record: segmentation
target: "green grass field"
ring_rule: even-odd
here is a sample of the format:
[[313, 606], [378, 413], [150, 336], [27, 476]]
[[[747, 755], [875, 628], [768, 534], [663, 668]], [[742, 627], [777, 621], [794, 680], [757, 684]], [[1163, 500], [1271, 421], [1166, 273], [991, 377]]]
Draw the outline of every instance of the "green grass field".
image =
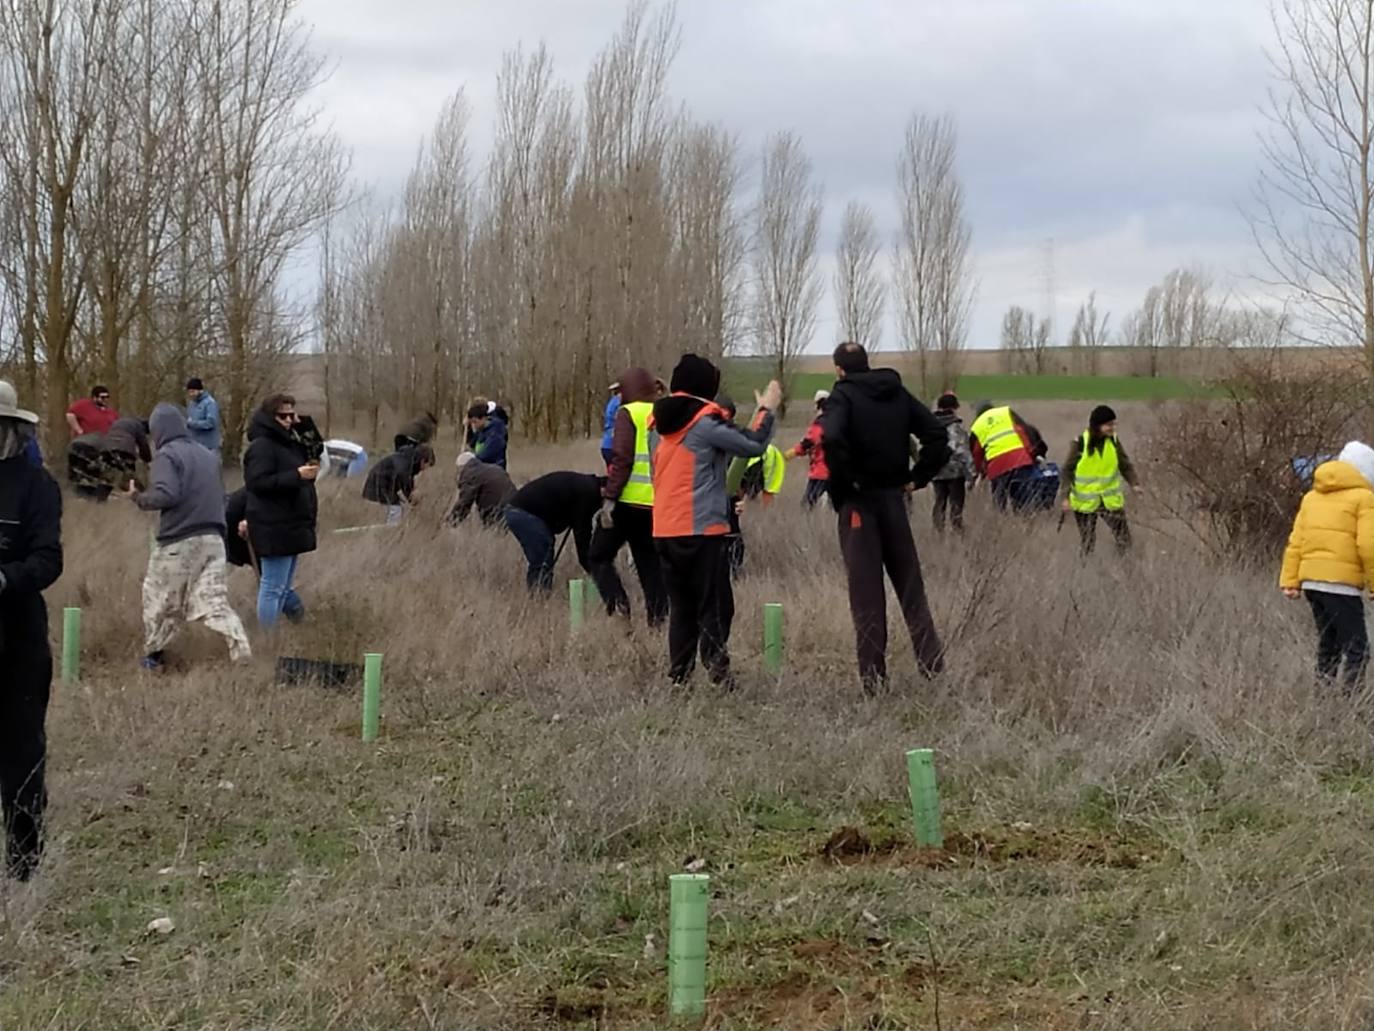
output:
[[[1209, 395], [1208, 389], [1202, 383], [1176, 378], [1155, 378], [1122, 376], [1006, 375], [969, 375], [960, 377], [955, 389], [967, 404], [985, 398], [1002, 401], [1057, 400], [1093, 402], [1158, 401]], [[725, 378], [726, 390], [741, 403], [767, 382], [769, 371], [762, 363], [751, 359], [730, 361]], [[827, 389], [835, 382], [831, 374], [807, 372], [794, 377], [788, 396], [794, 399], [810, 399], [818, 389]]]

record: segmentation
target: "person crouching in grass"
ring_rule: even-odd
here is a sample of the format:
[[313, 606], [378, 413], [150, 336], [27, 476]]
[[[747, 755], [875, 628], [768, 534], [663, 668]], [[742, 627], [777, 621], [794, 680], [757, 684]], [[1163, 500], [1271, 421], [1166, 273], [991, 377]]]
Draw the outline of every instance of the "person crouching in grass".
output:
[[1304, 496], [1283, 557], [1280, 587], [1289, 600], [1305, 595], [1312, 611], [1318, 634], [1316, 666], [1320, 679], [1334, 684], [1344, 667], [1343, 683], [1346, 693], [1352, 695], [1360, 688], [1370, 656], [1364, 616], [1363, 592], [1374, 586], [1374, 449], [1353, 440], [1344, 447], [1336, 460], [1323, 463], [1315, 471], [1312, 489]]

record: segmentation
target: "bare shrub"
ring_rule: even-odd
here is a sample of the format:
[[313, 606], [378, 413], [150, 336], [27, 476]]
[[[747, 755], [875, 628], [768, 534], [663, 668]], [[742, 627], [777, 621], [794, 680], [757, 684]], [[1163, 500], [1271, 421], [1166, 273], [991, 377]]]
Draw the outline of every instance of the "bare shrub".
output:
[[1263, 554], [1286, 538], [1306, 484], [1298, 466], [1335, 453], [1366, 421], [1371, 408], [1367, 384], [1327, 363], [1314, 362], [1296, 371], [1280, 364], [1278, 350], [1233, 351], [1230, 371], [1216, 387], [1221, 399], [1171, 407], [1162, 414], [1149, 441], [1149, 454], [1160, 465], [1165, 491], [1160, 500], [1216, 552]]

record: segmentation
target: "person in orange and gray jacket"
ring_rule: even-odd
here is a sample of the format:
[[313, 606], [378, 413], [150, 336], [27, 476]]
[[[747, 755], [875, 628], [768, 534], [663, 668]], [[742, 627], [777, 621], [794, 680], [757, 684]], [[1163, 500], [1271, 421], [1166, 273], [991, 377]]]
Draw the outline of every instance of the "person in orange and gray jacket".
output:
[[670, 602], [669, 627], [670, 680], [681, 685], [690, 678], [698, 650], [712, 682], [728, 689], [734, 686], [727, 649], [734, 606], [725, 543], [730, 526], [726, 480], [731, 459], [761, 457], [774, 433], [774, 410], [781, 402], [781, 386], [773, 381], [758, 398], [758, 410], [749, 430], [731, 426], [714, 400], [720, 384], [720, 371], [705, 358], [686, 353], [672, 372], [669, 396], [654, 403], [653, 424], [660, 437], [653, 464], [654, 507], [653, 529], [663, 567]]
[[1279, 587], [1290, 600], [1306, 595], [1318, 632], [1316, 672], [1326, 683], [1334, 683], [1344, 660], [1344, 686], [1349, 695], [1358, 692], [1370, 658], [1362, 594], [1374, 588], [1374, 460], [1374, 448], [1353, 440], [1342, 449], [1337, 460], [1322, 463], [1314, 472], [1314, 488], [1304, 496], [1283, 556]]
[[657, 391], [655, 377], [645, 368], [635, 367], [625, 370], [619, 380], [620, 405], [614, 416], [604, 500], [590, 546], [593, 577], [609, 615], [630, 615], [630, 601], [614, 564], [621, 547], [628, 543], [643, 593], [649, 626], [660, 626], [668, 616], [668, 597], [655, 544], [653, 528], [654, 490], [651, 465], [658, 434], [650, 428]]

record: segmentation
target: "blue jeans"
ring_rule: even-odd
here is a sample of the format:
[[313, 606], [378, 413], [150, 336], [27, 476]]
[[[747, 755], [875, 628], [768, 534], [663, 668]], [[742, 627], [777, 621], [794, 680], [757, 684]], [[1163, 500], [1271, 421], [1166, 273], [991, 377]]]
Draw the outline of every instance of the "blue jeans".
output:
[[292, 587], [300, 556], [280, 556], [260, 558], [260, 578], [257, 607], [257, 614], [260, 625], [265, 628], [272, 628], [282, 614], [294, 622], [304, 616], [303, 603]]
[[548, 592], [552, 590], [555, 548], [553, 534], [543, 520], [519, 508], [507, 508], [505, 515], [507, 527], [520, 544], [528, 562], [527, 585], [530, 590]]
[[1005, 511], [1009, 508], [1016, 513], [1022, 513], [1030, 509], [1033, 503], [1035, 494], [1034, 483], [1038, 476], [1035, 466], [1025, 466], [1013, 470], [991, 480], [991, 486], [994, 503], [999, 510]]

